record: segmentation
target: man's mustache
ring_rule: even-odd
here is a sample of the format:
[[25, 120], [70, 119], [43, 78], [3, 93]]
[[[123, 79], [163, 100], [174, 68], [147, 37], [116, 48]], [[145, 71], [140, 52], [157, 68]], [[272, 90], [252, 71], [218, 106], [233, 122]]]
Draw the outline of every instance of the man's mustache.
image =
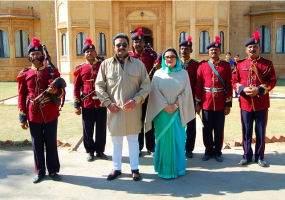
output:
[[121, 51], [125, 51], [125, 49], [119, 49], [119, 53]]
[[257, 53], [255, 52], [257, 51], [254, 50], [250, 51], [250, 53]]
[[141, 45], [135, 45], [135, 48], [139, 47], [143, 48], [142, 47]]
[[34, 58], [34, 59], [30, 57], [29, 56], [29, 60], [32, 64], [35, 60], [37, 60], [41, 62], [45, 61], [44, 60], [44, 56], [39, 57], [41, 58]]

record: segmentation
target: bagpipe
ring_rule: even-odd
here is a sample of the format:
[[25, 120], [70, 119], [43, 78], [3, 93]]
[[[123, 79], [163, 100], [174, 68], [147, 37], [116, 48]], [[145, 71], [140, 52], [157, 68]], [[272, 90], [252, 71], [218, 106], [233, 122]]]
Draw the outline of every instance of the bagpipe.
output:
[[95, 58], [101, 63], [106, 59], [102, 56], [99, 56], [99, 55]]
[[[39, 95], [32, 101], [33, 107], [33, 112], [37, 110], [39, 108], [40, 104], [44, 102], [44, 99], [48, 92], [47, 91], [52, 88], [53, 89], [63, 89], [66, 87], [66, 83], [64, 79], [60, 77], [54, 78], [54, 70], [52, 69], [56, 69], [56, 68], [51, 61], [51, 59], [47, 50], [46, 46], [43, 44], [42, 43], [45, 62], [45, 66], [49, 69], [52, 80], [49, 80], [50, 84], [48, 88]], [[61, 103], [61, 107], [63, 107], [65, 99], [65, 91], [64, 89], [64, 94], [62, 100], [55, 95], [50, 93], [50, 95], [52, 102], [56, 105], [60, 105]]]

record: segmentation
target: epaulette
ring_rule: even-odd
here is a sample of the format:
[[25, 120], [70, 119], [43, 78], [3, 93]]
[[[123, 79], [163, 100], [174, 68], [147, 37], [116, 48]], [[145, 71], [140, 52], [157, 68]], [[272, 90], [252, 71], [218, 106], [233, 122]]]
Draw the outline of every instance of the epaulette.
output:
[[75, 76], [79, 73], [81, 72], [82, 67], [81, 67], [84, 63], [76, 67], [73, 73], [74, 77]]
[[230, 62], [224, 59], [221, 59], [220, 62], [223, 62], [230, 63]]
[[272, 61], [266, 58], [262, 57], [260, 57], [268, 61], [271, 61], [272, 63]]
[[204, 62], [209, 62], [206, 60], [202, 60], [200, 63], [200, 64]]
[[25, 78], [26, 74], [23, 72], [28, 70], [29, 69], [23, 68], [22, 72], [21, 70], [17, 77], [17, 82], [19, 82]]

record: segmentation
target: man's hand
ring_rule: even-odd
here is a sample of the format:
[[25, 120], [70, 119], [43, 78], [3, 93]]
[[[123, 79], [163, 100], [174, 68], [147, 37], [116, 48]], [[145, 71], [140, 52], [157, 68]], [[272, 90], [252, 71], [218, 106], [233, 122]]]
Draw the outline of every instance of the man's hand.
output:
[[178, 109], [176, 107], [172, 105], [169, 105], [165, 107], [164, 109], [168, 114], [172, 114]]
[[198, 103], [198, 105], [195, 105], [195, 111], [198, 113], [196, 114], [200, 114], [201, 107]]
[[47, 90], [47, 92], [53, 94], [57, 94], [58, 93], [58, 89], [56, 89], [58, 88], [54, 89], [51, 88]]
[[135, 100], [131, 99], [129, 101], [128, 99], [124, 105], [123, 104], [123, 109], [126, 110], [132, 110], [136, 105]]
[[153, 67], [157, 68], [155, 69], [157, 70], [161, 68], [161, 64], [159, 63], [155, 63]]
[[109, 109], [111, 113], [117, 113], [119, 110], [121, 108], [114, 103], [112, 103], [108, 105], [108, 109]]
[[259, 92], [258, 88], [256, 87], [255, 87], [249, 86], [251, 87], [247, 87], [243, 89], [243, 92], [247, 95], [251, 97], [252, 97], [256, 96]]
[[75, 114], [77, 115], [81, 115], [81, 108], [80, 107], [76, 107], [75, 110]]
[[25, 130], [27, 130], [29, 126], [28, 125], [27, 121], [23, 121], [19, 122], [21, 123], [21, 128]]
[[225, 106], [224, 113], [226, 115], [228, 115], [230, 112], [230, 107], [229, 106]]

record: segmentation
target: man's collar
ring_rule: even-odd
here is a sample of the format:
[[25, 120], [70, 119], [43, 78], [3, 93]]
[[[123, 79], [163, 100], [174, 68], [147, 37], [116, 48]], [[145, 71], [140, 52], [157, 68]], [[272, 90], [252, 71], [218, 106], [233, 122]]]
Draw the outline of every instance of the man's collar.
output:
[[251, 61], [256, 61], [260, 59], [260, 55], [257, 55], [259, 56], [255, 59], [251, 59], [250, 57], [247, 58]]
[[220, 61], [220, 59], [218, 59], [214, 64], [211, 60], [210, 58], [209, 60], [212, 64], [217, 65]]
[[99, 61], [95, 60], [92, 62], [94, 63], [91, 63], [87, 60], [86, 59], [86, 64], [90, 65], [94, 65]]
[[[117, 54], [114, 54], [113, 58], [115, 59], [113, 60], [118, 60], [119, 56], [118, 58]], [[128, 53], [127, 55], [124, 59], [124, 60], [129, 59], [130, 59], [130, 57]]]
[[41, 71], [46, 67], [44, 65], [38, 68], [36, 68], [33, 64], [31, 68], [35, 71]]
[[190, 56], [185, 62], [184, 60], [183, 56], [182, 58], [181, 56], [181, 60], [184, 64], [189, 62], [191, 60]]

